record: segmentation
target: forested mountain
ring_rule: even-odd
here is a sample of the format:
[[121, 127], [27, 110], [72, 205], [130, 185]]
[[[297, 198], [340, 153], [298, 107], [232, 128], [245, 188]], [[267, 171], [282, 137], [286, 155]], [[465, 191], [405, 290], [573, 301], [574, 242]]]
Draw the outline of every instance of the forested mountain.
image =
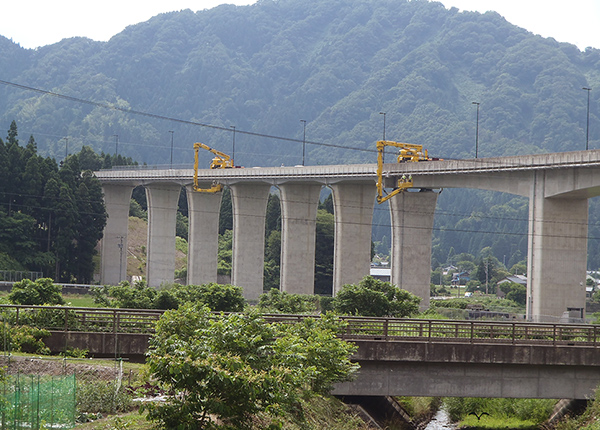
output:
[[[476, 107], [472, 102], [479, 102], [479, 157], [585, 149], [588, 88], [600, 88], [600, 50], [589, 48], [582, 52], [575, 46], [531, 34], [492, 12], [484, 14], [447, 9], [440, 3], [421, 0], [261, 0], [250, 6], [223, 5], [209, 10], [166, 13], [129, 27], [106, 43], [78, 37], [33, 50], [24, 49], [0, 36], [0, 130], [15, 120], [22, 135], [34, 134], [40, 153], [60, 159], [87, 144], [98, 152], [119, 153], [150, 164], [170, 162], [171, 138], [174, 143], [173, 164], [192, 164], [192, 143], [199, 141], [231, 154], [234, 136], [236, 165], [292, 165], [302, 162], [303, 123], [306, 119], [307, 164], [375, 162], [374, 142], [381, 138], [385, 111], [387, 139], [422, 144], [434, 155], [445, 158], [472, 158], [475, 154]], [[489, 245], [500, 262], [526, 249], [527, 201], [497, 194], [451, 190], [439, 197], [434, 256], [441, 265], [453, 251], [477, 253]], [[600, 91], [591, 91], [589, 148], [600, 148]], [[590, 267], [600, 266], [598, 244], [591, 243]], [[590, 234], [600, 233], [594, 216], [590, 217]], [[9, 84], [35, 88], [66, 96], [58, 97]], [[207, 166], [211, 155], [203, 154]], [[363, 149], [350, 151], [337, 146]]]

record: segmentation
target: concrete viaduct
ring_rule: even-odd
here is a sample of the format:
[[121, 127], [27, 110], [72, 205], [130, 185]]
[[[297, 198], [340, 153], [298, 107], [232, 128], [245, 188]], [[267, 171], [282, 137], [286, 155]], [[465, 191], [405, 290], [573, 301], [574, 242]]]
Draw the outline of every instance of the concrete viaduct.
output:
[[[412, 174], [415, 189], [395, 196], [390, 201], [392, 231], [391, 282], [421, 297], [425, 306], [429, 303], [431, 236], [438, 191], [444, 188], [470, 188], [505, 192], [529, 198], [528, 283], [527, 315], [533, 321], [543, 321], [562, 316], [564, 312], [584, 313], [588, 217], [588, 198], [600, 195], [600, 150], [506, 157], [391, 164], [384, 164], [385, 185], [391, 188], [403, 174]], [[326, 186], [332, 188], [335, 214], [334, 295], [345, 283], [355, 283], [369, 273], [372, 217], [375, 198], [376, 164], [322, 166], [249, 168], [199, 171], [199, 180], [207, 186], [216, 181], [231, 188], [233, 211], [233, 258], [232, 283], [243, 288], [247, 299], [256, 300], [262, 292], [266, 203], [272, 186], [279, 187], [282, 207], [281, 290], [292, 293], [313, 294], [316, 214], [321, 187]], [[193, 169], [135, 169], [131, 168], [95, 172], [102, 184], [107, 211], [109, 216], [102, 242], [101, 283], [116, 284], [123, 279], [127, 252], [119, 252], [119, 246], [127, 247], [127, 220], [132, 189], [138, 186], [145, 186], [148, 204], [147, 282], [151, 287], [174, 280], [175, 219], [180, 189], [185, 186], [188, 198], [189, 222], [188, 284], [216, 282], [217, 269], [218, 218], [221, 195], [192, 192]]]

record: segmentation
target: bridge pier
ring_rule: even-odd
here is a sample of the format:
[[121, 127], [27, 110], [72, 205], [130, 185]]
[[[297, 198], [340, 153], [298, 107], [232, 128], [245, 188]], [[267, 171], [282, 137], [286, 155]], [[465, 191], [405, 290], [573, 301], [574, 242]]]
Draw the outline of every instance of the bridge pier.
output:
[[146, 278], [149, 287], [158, 287], [163, 283], [174, 283], [175, 257], [176, 215], [181, 186], [174, 183], [158, 182], [146, 185], [146, 192], [148, 207], [148, 232]]
[[126, 185], [103, 183], [102, 188], [104, 195], [104, 200], [108, 216], [101, 244], [101, 284], [116, 285], [121, 281], [126, 279], [127, 267], [127, 249], [128, 221], [130, 201], [134, 185]]
[[529, 319], [537, 322], [554, 321], [566, 311], [571, 310], [571, 317], [580, 318], [584, 316], [585, 306], [585, 288], [587, 260], [588, 198], [545, 197], [546, 187], [546, 173], [535, 171], [529, 205], [528, 275], [528, 290], [527, 315]]
[[307, 184], [287, 183], [279, 186], [281, 194], [281, 235], [280, 290], [295, 294], [314, 294], [315, 251], [316, 237], [316, 216], [321, 188], [321, 184]]
[[238, 183], [230, 186], [232, 199], [233, 218], [232, 275], [231, 284], [242, 287], [244, 296], [247, 300], [256, 301], [263, 292], [264, 257], [265, 231], [265, 221], [268, 198], [271, 186], [264, 183]]
[[[195, 192], [192, 185], [186, 185], [186, 191], [188, 206], [188, 217], [189, 221], [188, 246], [187, 284], [198, 285], [217, 282], [219, 216], [222, 193], [207, 193]], [[211, 184], [199, 184], [203, 188], [209, 188]]]
[[422, 191], [420, 192], [403, 192], [389, 200], [390, 206], [392, 230], [391, 265], [391, 283], [422, 298], [421, 307], [425, 308], [429, 307], [430, 296], [431, 252], [431, 243], [435, 209], [438, 193], [431, 191]]
[[343, 285], [357, 283], [365, 276], [369, 274], [371, 255], [371, 239], [373, 211], [375, 199], [375, 188], [373, 182], [367, 183], [340, 183], [331, 185], [333, 192], [334, 211], [335, 221], [333, 295], [340, 291]]

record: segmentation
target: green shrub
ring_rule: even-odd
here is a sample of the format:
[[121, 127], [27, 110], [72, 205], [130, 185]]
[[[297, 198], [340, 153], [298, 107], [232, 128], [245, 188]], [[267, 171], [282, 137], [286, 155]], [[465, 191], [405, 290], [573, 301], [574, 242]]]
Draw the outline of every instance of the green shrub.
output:
[[4, 342], [3, 349], [13, 351], [46, 355], [50, 353], [50, 351], [43, 341], [43, 339], [50, 336], [50, 331], [29, 326], [11, 326], [7, 323], [0, 323], [1, 331], [0, 335], [2, 336], [0, 340]]
[[187, 285], [173, 284], [165, 286], [160, 290], [146, 286], [145, 282], [136, 282], [133, 286], [125, 281], [116, 286], [106, 286], [92, 289], [95, 303], [105, 307], [110, 307], [144, 309], [161, 309], [166, 310], [175, 309], [184, 303], [199, 303], [207, 305], [212, 311], [237, 312], [244, 310], [246, 302], [243, 296], [241, 287], [212, 283], [200, 285]]
[[457, 421], [465, 419], [468, 415], [473, 414], [479, 415], [485, 413], [495, 417], [514, 417], [524, 421], [532, 421], [539, 424], [548, 419], [556, 402], [555, 400], [543, 399], [512, 399], [490, 398], [445, 398], [443, 402], [447, 412], [453, 421]]
[[61, 287], [54, 284], [52, 279], [48, 278], [39, 278], [35, 282], [28, 279], [23, 280], [14, 284], [8, 296], [11, 303], [22, 305], [61, 305], [65, 303], [61, 293]]
[[285, 313], [290, 314], [311, 313], [315, 313], [319, 304], [319, 296], [311, 295], [291, 294], [284, 291], [283, 292], [276, 289], [271, 289], [268, 293], [262, 294], [259, 299], [258, 307], [262, 312], [271, 313]]
[[78, 384], [77, 391], [76, 407], [79, 413], [111, 413], [124, 412], [132, 410], [132, 396], [126, 392], [126, 390], [115, 381], [86, 381]]
[[389, 283], [378, 280], [370, 276], [367, 276], [361, 280], [359, 284], [345, 284], [333, 300], [334, 310], [342, 314], [381, 317], [389, 316], [394, 317], [405, 317], [418, 313], [421, 299], [409, 292]]

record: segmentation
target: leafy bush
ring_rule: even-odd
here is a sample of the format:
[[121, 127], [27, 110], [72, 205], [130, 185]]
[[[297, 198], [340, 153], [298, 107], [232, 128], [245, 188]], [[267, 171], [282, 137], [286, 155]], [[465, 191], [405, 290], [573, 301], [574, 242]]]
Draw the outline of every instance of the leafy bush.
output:
[[[176, 393], [167, 403], [145, 405], [150, 419], [158, 422], [165, 428], [191, 429], [202, 428], [225, 429], [250, 429], [253, 416], [260, 412], [277, 415], [294, 408], [303, 393], [326, 392], [333, 382], [348, 380], [357, 367], [348, 360], [356, 347], [342, 340], [337, 336], [345, 324], [332, 315], [317, 319], [307, 319], [296, 325], [268, 323], [256, 312], [231, 314], [215, 317], [208, 307], [187, 304], [174, 311], [167, 311], [156, 324], [156, 334], [151, 340], [148, 355], [149, 368], [160, 382]], [[217, 416], [223, 424], [211, 422], [210, 414]], [[264, 428], [275, 428], [272, 422]]]
[[133, 286], [124, 280], [117, 286], [105, 286], [91, 289], [94, 296], [94, 302], [102, 306], [109, 307], [144, 309], [161, 309], [165, 310], [174, 309], [184, 303], [199, 303], [207, 305], [212, 311], [237, 312], [244, 310], [246, 302], [243, 296], [241, 287], [212, 283], [200, 285], [186, 285], [174, 284], [166, 286], [159, 290], [147, 286], [145, 282], [136, 282]]
[[121, 386], [117, 381], [85, 381], [77, 385], [77, 393], [76, 406], [79, 413], [114, 413], [132, 410], [132, 396], [126, 392], [125, 388]]
[[39, 278], [35, 282], [28, 279], [23, 280], [14, 284], [8, 296], [11, 303], [22, 305], [61, 305], [65, 303], [62, 297], [61, 292], [62, 287], [54, 284], [52, 279], [48, 278]]
[[405, 317], [418, 313], [419, 309], [420, 298], [387, 282], [380, 281], [370, 276], [367, 276], [361, 280], [359, 284], [345, 284], [333, 300], [333, 304], [334, 310], [342, 314], [381, 317], [387, 316], [396, 317]]
[[43, 339], [50, 336], [50, 332], [48, 330], [35, 328], [30, 326], [11, 326], [6, 322], [0, 324], [2, 340], [6, 342], [4, 348], [13, 351], [46, 355], [50, 353], [50, 351], [43, 341]]
[[523, 421], [530, 420], [538, 424], [543, 422], [548, 419], [556, 402], [555, 400], [543, 399], [513, 399], [491, 398], [445, 398], [443, 402], [446, 409], [450, 417], [454, 421], [459, 421], [471, 414], [475, 414], [479, 415], [484, 412], [496, 417], [515, 417]]
[[259, 299], [258, 307], [262, 312], [271, 313], [286, 313], [290, 314], [313, 313], [317, 310], [319, 302], [319, 296], [311, 295], [292, 294], [280, 291], [277, 289], [271, 289], [268, 293], [262, 294]]

